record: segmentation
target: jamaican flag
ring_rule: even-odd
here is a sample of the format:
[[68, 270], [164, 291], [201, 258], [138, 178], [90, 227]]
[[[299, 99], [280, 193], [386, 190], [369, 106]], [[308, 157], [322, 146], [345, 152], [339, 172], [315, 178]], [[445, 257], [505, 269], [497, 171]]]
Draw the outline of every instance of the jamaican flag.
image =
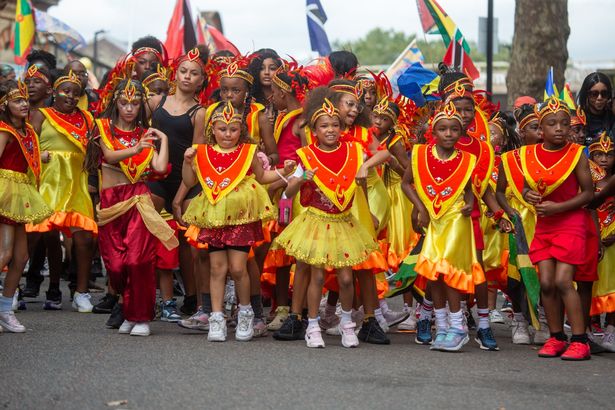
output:
[[393, 297], [411, 291], [417, 300], [421, 302], [424, 295], [422, 291], [413, 286], [418, 274], [414, 270], [414, 269], [423, 246], [424, 239], [424, 235], [421, 235], [417, 243], [401, 264], [397, 273], [389, 279], [389, 283], [390, 289], [385, 296], [387, 298]]
[[509, 249], [508, 286], [508, 296], [521, 306], [522, 312], [530, 324], [536, 329], [540, 329], [538, 318], [538, 305], [540, 293], [540, 286], [536, 270], [529, 258], [529, 248], [524, 229], [519, 217], [513, 215], [512, 220], [514, 227], [514, 233], [509, 234]]

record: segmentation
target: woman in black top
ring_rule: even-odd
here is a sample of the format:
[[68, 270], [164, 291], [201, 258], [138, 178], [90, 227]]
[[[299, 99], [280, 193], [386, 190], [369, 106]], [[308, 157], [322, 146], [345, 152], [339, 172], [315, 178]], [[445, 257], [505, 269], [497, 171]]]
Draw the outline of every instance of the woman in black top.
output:
[[598, 72], [590, 73], [585, 79], [578, 94], [578, 100], [577, 104], [582, 108], [586, 115], [587, 120], [586, 129], [586, 145], [590, 144], [595, 137], [604, 131], [610, 133], [615, 121], [615, 117], [612, 110], [612, 87], [610, 79], [605, 74]]

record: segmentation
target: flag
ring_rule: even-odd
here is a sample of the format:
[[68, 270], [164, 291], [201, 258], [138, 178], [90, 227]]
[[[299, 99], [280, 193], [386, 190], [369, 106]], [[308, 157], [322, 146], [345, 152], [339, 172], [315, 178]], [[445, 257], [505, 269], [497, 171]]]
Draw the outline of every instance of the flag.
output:
[[205, 20], [201, 17], [197, 17], [196, 22], [197, 38], [198, 44], [207, 44], [211, 54], [224, 50], [230, 51], [235, 55], [240, 55], [238, 48], [221, 33], [218, 29], [211, 25], [207, 24]]
[[196, 32], [195, 28], [193, 24], [188, 0], [177, 0], [169, 25], [167, 31], [167, 38], [164, 44], [168, 54], [169, 58], [174, 59], [195, 47], [197, 43]]
[[544, 96], [544, 101], [548, 100], [549, 98], [553, 96], [558, 97], [558, 92], [557, 87], [554, 82], [553, 68], [552, 65], [549, 69], [545, 85]]
[[418, 62], [421, 63], [425, 60], [416, 43], [416, 39], [413, 39], [403, 52], [398, 56], [385, 73], [389, 79], [395, 96], [399, 93], [399, 88], [397, 84], [398, 79], [407, 69], [411, 65]]
[[34, 13], [36, 24], [36, 28], [38, 32], [46, 33], [52, 36], [56, 44], [62, 49], [67, 52], [69, 52], [76, 48], [86, 45], [86, 41], [80, 33], [63, 22], [45, 12], [35, 8]]
[[390, 298], [413, 290], [413, 286], [417, 276], [417, 274], [414, 268], [418, 260], [419, 255], [422, 249], [424, 240], [424, 235], [421, 235], [417, 243], [400, 265], [398, 272], [389, 279], [389, 290], [385, 296], [385, 298]]
[[464, 73], [473, 80], [475, 80], [480, 76], [480, 72], [475, 66], [469, 55], [470, 51], [470, 48], [460, 31], [457, 28], [454, 39], [450, 43], [443, 59], [444, 64], [450, 67], [452, 67]]
[[[455, 38], [457, 26], [454, 22], [435, 0], [416, 0], [420, 18], [423, 29], [426, 34], [440, 34], [445, 45], [448, 46], [453, 38]], [[469, 54], [470, 48], [464, 38], [463, 40], [463, 46]]]
[[400, 93], [404, 96], [414, 101], [415, 104], [419, 107], [424, 106], [427, 101], [431, 101], [439, 99], [432, 95], [437, 92], [440, 77], [434, 72], [425, 68], [418, 62], [410, 65], [400, 77], [398, 78], [397, 83]]
[[22, 65], [26, 63], [26, 57], [29, 53], [34, 41], [36, 30], [33, 9], [29, 1], [25, 0], [17, 0], [16, 4], [16, 8], [14, 32], [13, 44], [14, 50], [14, 59], [15, 63]]
[[571, 111], [575, 111], [577, 107], [574, 101], [573, 95], [571, 91], [569, 83], [565, 83], [565, 85], [560, 94], [559, 98], [566, 103], [566, 104]]
[[326, 56], [331, 53], [331, 49], [326, 32], [324, 28], [324, 24], [327, 20], [327, 17], [319, 0], [306, 0], [306, 4], [307, 22], [311, 46], [312, 51], [316, 51], [321, 56]]

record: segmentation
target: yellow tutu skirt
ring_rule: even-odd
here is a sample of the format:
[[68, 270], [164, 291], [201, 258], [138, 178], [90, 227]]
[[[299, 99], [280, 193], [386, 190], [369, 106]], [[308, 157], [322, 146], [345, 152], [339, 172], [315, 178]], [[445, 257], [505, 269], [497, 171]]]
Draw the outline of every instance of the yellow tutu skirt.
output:
[[442, 275], [445, 283], [451, 287], [465, 293], [474, 293], [474, 286], [485, 281], [484, 272], [476, 257], [475, 242], [471, 218], [461, 215], [461, 208], [465, 205], [462, 197], [443, 215], [437, 220], [432, 219], [428, 227], [422, 249], [414, 270], [425, 279], [435, 281]]
[[10, 220], [18, 224], [33, 223], [37, 223], [50, 216], [53, 212], [47, 205], [31, 181], [27, 174], [0, 168], [0, 216]]
[[387, 191], [387, 189], [382, 179], [378, 174], [375, 168], [370, 168], [367, 179], [366, 179], [369, 206], [370, 212], [375, 216], [378, 221], [378, 225], [375, 230], [377, 236], [384, 229], [385, 229], [389, 222], [391, 209], [391, 201]]
[[[363, 190], [361, 187], [357, 187], [351, 209], [351, 213], [359, 222], [363, 227], [374, 239], [376, 242], [377, 237], [368, 202]], [[353, 266], [353, 270], [370, 270], [375, 274], [383, 272], [388, 269], [388, 264], [380, 248], [371, 253], [365, 261], [357, 265]]]
[[403, 192], [401, 188], [401, 178], [398, 174], [391, 172], [391, 181], [387, 189], [391, 201], [390, 218], [386, 228], [386, 240], [388, 247], [387, 261], [391, 270], [396, 271], [401, 263], [415, 245], [418, 240], [419, 235], [413, 230], [411, 218], [413, 207], [412, 203]]
[[71, 229], [81, 229], [97, 233], [98, 229], [94, 217], [93, 205], [88, 190], [88, 175], [83, 170], [84, 154], [80, 152], [58, 151], [51, 151], [50, 162], [42, 164], [39, 187], [39, 191], [45, 202], [53, 209], [54, 213], [51, 217], [36, 225], [27, 225], [28, 232], [45, 232], [57, 229], [70, 236]]
[[[594, 282], [591, 308], [590, 315], [599, 315], [603, 313], [608, 313], [615, 312], [615, 245], [611, 245], [605, 249], [604, 255], [598, 266], [598, 281]], [[608, 236], [613, 233], [605, 232], [603, 238]], [[615, 224], [610, 225], [615, 229]]]
[[283, 248], [287, 254], [309, 265], [332, 269], [353, 266], [366, 260], [371, 252], [375, 250], [378, 246], [372, 235], [363, 228], [350, 212], [339, 214], [329, 214], [313, 208], [307, 208], [305, 212], [294, 219], [274, 241], [272, 245], [273, 250]]
[[505, 290], [507, 283], [507, 271], [509, 255], [508, 246], [508, 235], [499, 231], [494, 225], [494, 221], [485, 215], [485, 209], [484, 207], [480, 222], [484, 238], [485, 248], [483, 252], [483, 265], [486, 278], [490, 287]]
[[266, 221], [274, 218], [276, 210], [271, 201], [265, 188], [252, 177], [247, 177], [238, 184], [236, 188], [215, 204], [211, 204], [204, 193], [202, 192], [192, 200], [183, 216], [184, 221], [188, 224], [201, 228], [217, 228], [232, 225], [242, 225], [261, 220]]

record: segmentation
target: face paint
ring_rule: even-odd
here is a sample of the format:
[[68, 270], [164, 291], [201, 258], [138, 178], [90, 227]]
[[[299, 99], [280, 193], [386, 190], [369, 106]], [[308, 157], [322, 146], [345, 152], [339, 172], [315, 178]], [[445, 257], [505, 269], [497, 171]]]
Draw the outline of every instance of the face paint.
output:
[[58, 97], [68, 97], [68, 96], [65, 92], [61, 91], [58, 91], [57, 94]]

